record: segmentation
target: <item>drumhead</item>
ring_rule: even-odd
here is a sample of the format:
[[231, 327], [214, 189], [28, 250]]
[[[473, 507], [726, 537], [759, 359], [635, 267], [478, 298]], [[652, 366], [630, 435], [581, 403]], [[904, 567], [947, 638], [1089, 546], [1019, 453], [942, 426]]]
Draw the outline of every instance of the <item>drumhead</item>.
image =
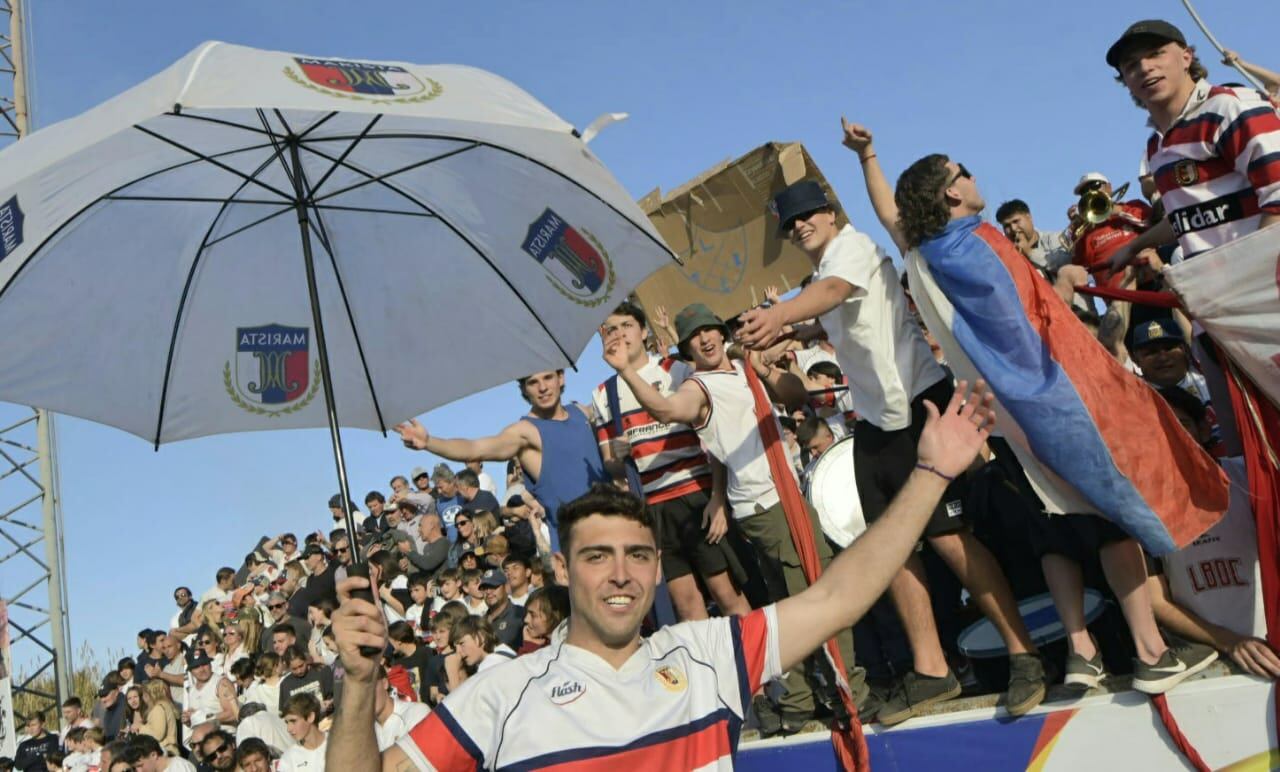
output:
[[[1066, 631], [1060, 620], [1050, 594], [1045, 593], [1024, 599], [1018, 603], [1019, 612], [1034, 643], [1041, 646], [1066, 637]], [[1007, 649], [995, 627], [988, 619], [982, 619], [966, 628], [958, 637], [957, 646], [962, 653], [973, 659], [995, 658], [1007, 656]], [[1091, 622], [1104, 611], [1105, 602], [1102, 594], [1091, 588], [1084, 588], [1084, 607], [1086, 623]]]
[[816, 460], [809, 477], [809, 500], [818, 513], [821, 527], [829, 540], [845, 548], [866, 529], [854, 474], [854, 439], [851, 435], [835, 443]]

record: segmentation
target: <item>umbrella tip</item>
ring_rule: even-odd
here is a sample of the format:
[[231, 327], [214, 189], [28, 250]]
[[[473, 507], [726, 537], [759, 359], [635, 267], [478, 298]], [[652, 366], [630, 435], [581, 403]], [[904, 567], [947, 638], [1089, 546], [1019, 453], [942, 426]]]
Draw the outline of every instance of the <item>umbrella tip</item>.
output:
[[173, 107], [172, 111], [174, 115], [181, 115], [182, 109], [182, 103], [175, 103]]

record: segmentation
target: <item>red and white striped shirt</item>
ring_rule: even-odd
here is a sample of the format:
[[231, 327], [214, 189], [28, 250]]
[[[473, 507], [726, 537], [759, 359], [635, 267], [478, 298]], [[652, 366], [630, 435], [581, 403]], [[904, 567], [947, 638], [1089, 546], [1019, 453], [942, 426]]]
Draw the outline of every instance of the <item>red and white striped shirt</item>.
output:
[[665, 627], [646, 640], [627, 662], [617, 669], [592, 652], [565, 643], [561, 627], [551, 645], [472, 676], [397, 744], [420, 770], [548, 769], [578, 772], [637, 770], [685, 772], [733, 769], [733, 758], [752, 693], [781, 673], [776, 608], [772, 604], [742, 617], [722, 617]]
[[[647, 504], [656, 504], [700, 491], [711, 491], [711, 469], [696, 432], [688, 424], [665, 424], [658, 421], [641, 406], [628, 385], [620, 379], [617, 383], [619, 404], [626, 444], [640, 474]], [[692, 366], [680, 360], [650, 355], [648, 362], [637, 373], [665, 396], [671, 395], [692, 372]], [[605, 384], [600, 384], [593, 393], [593, 405], [597, 418], [595, 429], [598, 442], [602, 446], [625, 441], [619, 435], [608, 401]]]
[[1168, 218], [1178, 236], [1185, 258], [1216, 247], [1257, 230], [1263, 214], [1280, 214], [1280, 115], [1275, 104], [1255, 89], [1214, 86], [1203, 80], [1198, 81], [1179, 119], [1163, 133], [1156, 131], [1148, 141], [1143, 170], [1154, 176]]

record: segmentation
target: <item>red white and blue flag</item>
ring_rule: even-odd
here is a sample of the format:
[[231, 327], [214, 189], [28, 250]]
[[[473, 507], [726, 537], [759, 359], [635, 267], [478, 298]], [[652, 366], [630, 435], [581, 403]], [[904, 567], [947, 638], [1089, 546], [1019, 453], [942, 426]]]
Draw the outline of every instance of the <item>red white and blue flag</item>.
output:
[[1217, 465], [1183, 428], [1159, 394], [1119, 364], [1092, 335], [1034, 268], [997, 229], [976, 216], [952, 220], [941, 234], [907, 256], [912, 294], [930, 331], [937, 338], [958, 378], [985, 378], [998, 402], [999, 432], [1006, 436], [1047, 508], [1057, 513], [1101, 513], [1136, 538], [1150, 553], [1161, 555], [1185, 546], [1220, 519], [1227, 506], [1228, 481]]

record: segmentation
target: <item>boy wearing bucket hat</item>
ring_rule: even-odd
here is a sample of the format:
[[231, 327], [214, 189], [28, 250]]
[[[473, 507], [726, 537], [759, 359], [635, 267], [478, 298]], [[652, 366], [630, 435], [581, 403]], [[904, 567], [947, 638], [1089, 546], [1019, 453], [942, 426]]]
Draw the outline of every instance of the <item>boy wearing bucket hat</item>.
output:
[[[730, 360], [726, 350], [729, 333], [727, 325], [703, 304], [688, 305], [675, 318], [679, 350], [695, 364], [695, 372], [668, 397], [642, 378], [632, 364], [627, 347], [617, 338], [606, 343], [604, 358], [633, 392], [641, 405], [658, 421], [686, 423], [694, 428], [710, 455], [726, 467], [727, 496], [734, 521], [756, 548], [766, 573], [766, 581], [775, 600], [798, 594], [808, 587], [787, 522], [778, 485], [771, 472], [765, 440], [755, 418], [755, 399], [745, 367], [752, 367], [772, 401], [795, 408], [808, 399], [804, 384], [794, 375], [762, 363], [754, 353], [746, 363]], [[813, 690], [799, 672], [791, 671], [782, 678], [787, 692], [779, 701], [783, 731], [796, 731], [813, 715]], [[836, 636], [851, 691], [861, 711], [868, 695], [864, 671], [854, 664], [852, 631], [846, 627]], [[823, 569], [833, 555], [820, 529], [815, 511], [806, 504], [808, 519]]]

